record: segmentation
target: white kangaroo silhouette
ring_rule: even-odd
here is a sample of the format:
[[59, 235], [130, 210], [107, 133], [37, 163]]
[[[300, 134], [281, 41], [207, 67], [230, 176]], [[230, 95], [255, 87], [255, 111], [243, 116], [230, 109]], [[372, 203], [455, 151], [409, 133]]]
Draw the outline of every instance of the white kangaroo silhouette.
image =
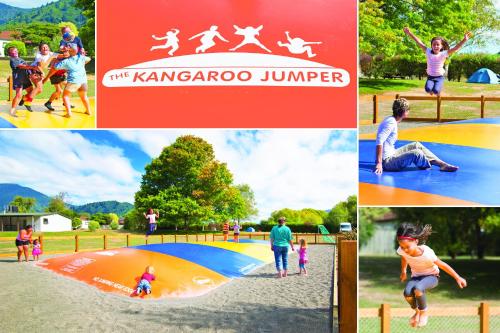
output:
[[179, 48], [179, 43], [178, 45], [179, 40], [177, 37], [179, 30], [174, 28], [169, 31], [165, 33], [167, 34], [163, 37], [158, 37], [152, 34], [152, 38], [156, 40], [166, 40], [166, 43], [163, 45], [155, 46], [151, 47], [150, 51], [152, 51], [158, 49], [166, 49], [171, 47], [171, 50], [167, 53], [171, 56], [173, 56], [174, 52]]
[[203, 53], [207, 50], [212, 47], [216, 44], [214, 40], [215, 37], [217, 37], [221, 40], [225, 42], [230, 42], [224, 38], [217, 30], [218, 26], [214, 25], [212, 26], [211, 26], [209, 30], [200, 33], [189, 38], [189, 40], [196, 38], [201, 36], [201, 44], [200, 46], [196, 48], [196, 53], [202, 52]]
[[317, 55], [312, 52], [312, 48], [308, 45], [317, 44], [322, 44], [322, 42], [307, 42], [300, 38], [291, 38], [288, 31], [285, 32], [287, 39], [289, 43], [283, 43], [280, 41], [277, 42], [278, 46], [288, 48], [289, 52], [293, 54], [301, 54], [305, 52], [306, 52], [309, 58], [316, 56]]
[[267, 51], [267, 52], [272, 53], [272, 51], [267, 48], [255, 38], [259, 35], [259, 31], [262, 30], [263, 26], [264, 25], [260, 25], [260, 26], [256, 28], [252, 27], [249, 26], [243, 29], [237, 26], [238, 25], [233, 25], [233, 26], [236, 30], [235, 34], [244, 36], [243, 40], [240, 44], [235, 47], [230, 49], [230, 51], [234, 51], [247, 44], [254, 44]]

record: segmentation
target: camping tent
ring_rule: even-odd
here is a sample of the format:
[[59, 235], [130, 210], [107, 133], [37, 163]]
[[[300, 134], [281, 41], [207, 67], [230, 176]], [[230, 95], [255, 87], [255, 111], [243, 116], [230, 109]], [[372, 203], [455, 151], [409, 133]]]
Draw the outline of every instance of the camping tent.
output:
[[467, 82], [470, 83], [484, 83], [495, 84], [500, 82], [499, 78], [498, 77], [494, 72], [489, 69], [485, 68], [481, 68], [475, 72], [468, 78]]

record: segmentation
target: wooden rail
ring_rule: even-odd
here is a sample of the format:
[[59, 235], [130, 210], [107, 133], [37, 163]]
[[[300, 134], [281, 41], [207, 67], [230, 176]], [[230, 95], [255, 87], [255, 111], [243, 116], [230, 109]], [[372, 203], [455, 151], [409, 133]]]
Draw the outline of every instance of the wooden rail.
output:
[[357, 241], [341, 239], [337, 247], [338, 251], [338, 300], [339, 322], [339, 332], [344, 333], [357, 333]]
[[[45, 253], [67, 253], [70, 251], [44, 251], [44, 244], [53, 240], [70, 240], [74, 241], [74, 252], [78, 252], [82, 251], [81, 244], [82, 241], [90, 239], [102, 239], [102, 248], [92, 248], [92, 250], [106, 249], [110, 248], [110, 240], [122, 240], [127, 247], [131, 246], [131, 239], [143, 239], [146, 245], [158, 239], [161, 243], [168, 243], [187, 242], [195, 240], [198, 241], [220, 241], [224, 238], [222, 233], [215, 233], [195, 234], [153, 235], [148, 238], [140, 235], [125, 234], [121, 236], [112, 236], [107, 234], [92, 236], [83, 236], [79, 235], [71, 236], [45, 236], [42, 234], [38, 237], [41, 244], [42, 251]], [[332, 244], [322, 241], [322, 234], [308, 233], [292, 233], [296, 244], [302, 238], [306, 239], [309, 244]], [[252, 239], [269, 240], [269, 232], [256, 232], [252, 233], [240, 233], [240, 239]], [[9, 252], [7, 253], [0, 253], [0, 257], [15, 256], [17, 252]], [[14, 242], [15, 237], [0, 237], [0, 241], [10, 241]], [[338, 234], [329, 234], [337, 240]], [[172, 237], [174, 241], [169, 241], [168, 236]], [[88, 249], [84, 249], [83, 251], [88, 251]]]
[[[479, 330], [480, 333], [494, 333], [489, 328], [489, 320], [491, 316], [500, 316], [500, 307], [490, 307], [488, 303], [483, 302], [477, 307], [457, 307], [435, 308], [431, 308], [427, 311], [430, 317], [462, 317], [479, 316], [480, 321]], [[411, 308], [391, 308], [389, 304], [381, 304], [380, 308], [363, 308], [359, 309], [359, 318], [371, 318], [380, 317], [380, 323], [381, 333], [390, 333], [390, 323], [391, 317], [409, 317], [415, 313]]]
[[485, 112], [486, 102], [500, 102], [500, 97], [487, 97], [483, 95], [475, 97], [467, 96], [439, 96], [441, 97], [433, 96], [408, 96], [396, 94], [395, 97], [384, 95], [373, 95], [373, 117], [372, 121], [375, 125], [378, 121], [378, 117], [379, 111], [378, 102], [381, 101], [393, 100], [399, 98], [404, 98], [408, 100], [436, 101], [436, 118], [421, 118], [409, 117], [405, 120], [414, 121], [435, 121], [440, 122], [444, 121], [463, 120], [461, 119], [443, 119], [441, 116], [442, 107], [441, 105], [442, 101], [473, 101], [480, 102], [480, 118], [485, 118]]

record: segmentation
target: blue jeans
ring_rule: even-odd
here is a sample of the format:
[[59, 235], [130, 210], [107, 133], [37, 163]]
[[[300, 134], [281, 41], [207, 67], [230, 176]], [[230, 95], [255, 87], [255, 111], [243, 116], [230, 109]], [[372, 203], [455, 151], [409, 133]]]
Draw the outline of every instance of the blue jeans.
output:
[[152, 234], [156, 229], [156, 225], [158, 224], [154, 223], [150, 223], [149, 225], [149, 229], [146, 234], [148, 236]]
[[151, 286], [148, 280], [142, 279], [139, 283], [139, 284], [136, 291], [138, 295], [139, 294], [144, 290], [148, 295], [151, 291]]
[[281, 259], [283, 262], [283, 270], [287, 270], [288, 258], [288, 246], [273, 246], [273, 249], [275, 258], [276, 268], [278, 272], [282, 269], [280, 269]]
[[434, 160], [436, 161], [440, 161], [438, 157], [435, 155], [428, 149], [419, 142], [413, 142], [397, 149], [393, 155], [387, 158], [383, 162], [383, 169], [389, 171], [399, 171], [413, 164], [422, 169], [426, 169], [431, 167], [430, 162]]
[[[427, 275], [425, 276], [412, 277], [405, 287], [404, 294], [405, 298], [412, 308], [413, 309], [417, 308], [417, 306], [419, 310], [424, 310], [427, 308], [425, 292], [426, 290], [434, 288], [438, 285], [438, 276], [432, 275]], [[415, 290], [419, 290], [422, 294], [421, 296], [415, 296]]]
[[427, 93], [440, 94], [441, 91], [444, 83], [444, 76], [428, 76], [425, 86], [425, 90]]

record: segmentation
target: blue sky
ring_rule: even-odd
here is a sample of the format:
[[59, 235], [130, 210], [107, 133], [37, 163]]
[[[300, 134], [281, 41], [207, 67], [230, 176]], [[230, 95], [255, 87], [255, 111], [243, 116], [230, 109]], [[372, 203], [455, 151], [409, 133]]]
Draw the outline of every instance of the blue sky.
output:
[[320, 209], [330, 209], [338, 202], [357, 192], [357, 157], [356, 130], [293, 129], [271, 130], [214, 130], [208, 129], [144, 130], [129, 130], [45, 131], [41, 130], [23, 131], [0, 131], [0, 183], [15, 183], [32, 188], [48, 195], [54, 195], [60, 192], [68, 192], [70, 203], [77, 204], [106, 200], [113, 200], [133, 202], [134, 193], [138, 190], [145, 166], [180, 135], [192, 134], [203, 138], [213, 146], [217, 160], [227, 163], [229, 170], [233, 173], [235, 184], [249, 184], [254, 191], [259, 212], [258, 220], [267, 218], [272, 211], [287, 207], [295, 209], [310, 207]]
[[11, 6], [23, 8], [34, 8], [39, 7], [47, 3], [56, 1], [58, 0], [0, 0], [0, 2]]

